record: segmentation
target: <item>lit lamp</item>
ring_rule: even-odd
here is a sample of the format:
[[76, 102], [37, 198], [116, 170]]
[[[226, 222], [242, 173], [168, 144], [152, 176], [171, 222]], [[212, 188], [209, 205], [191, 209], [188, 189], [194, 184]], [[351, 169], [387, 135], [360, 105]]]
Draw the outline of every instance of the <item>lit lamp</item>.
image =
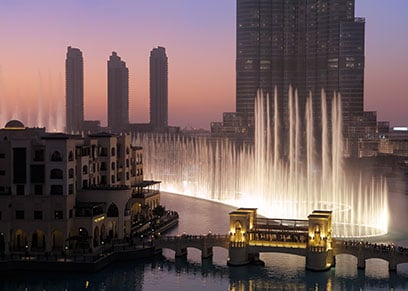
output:
[[66, 244], [64, 247], [65, 252], [64, 250], [64, 261], [68, 260], [67, 259], [68, 246]]

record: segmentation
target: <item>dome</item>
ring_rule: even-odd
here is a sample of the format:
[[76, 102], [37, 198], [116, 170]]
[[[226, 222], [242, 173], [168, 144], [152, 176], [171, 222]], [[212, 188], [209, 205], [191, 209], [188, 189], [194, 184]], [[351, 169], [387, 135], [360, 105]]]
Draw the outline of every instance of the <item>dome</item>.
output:
[[17, 120], [11, 120], [6, 123], [5, 128], [25, 128], [24, 124], [21, 121]]

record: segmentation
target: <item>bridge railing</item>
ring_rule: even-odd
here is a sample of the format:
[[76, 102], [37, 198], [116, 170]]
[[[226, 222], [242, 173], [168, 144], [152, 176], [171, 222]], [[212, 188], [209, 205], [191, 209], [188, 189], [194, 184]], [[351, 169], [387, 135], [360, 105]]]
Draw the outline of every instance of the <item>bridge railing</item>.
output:
[[397, 246], [393, 244], [382, 244], [372, 243], [361, 241], [351, 240], [345, 241], [347, 240], [335, 240], [334, 246], [340, 249], [342, 248], [345, 249], [352, 249], [356, 250], [360, 248], [365, 251], [369, 252], [387, 254], [395, 253], [398, 256], [406, 256], [408, 259], [408, 248], [400, 246]]
[[229, 235], [211, 234], [203, 235], [199, 235], [181, 234], [183, 235], [171, 236], [161, 236], [156, 239], [157, 240], [167, 241], [186, 240], [194, 241], [207, 240], [225, 240], [229, 238]]

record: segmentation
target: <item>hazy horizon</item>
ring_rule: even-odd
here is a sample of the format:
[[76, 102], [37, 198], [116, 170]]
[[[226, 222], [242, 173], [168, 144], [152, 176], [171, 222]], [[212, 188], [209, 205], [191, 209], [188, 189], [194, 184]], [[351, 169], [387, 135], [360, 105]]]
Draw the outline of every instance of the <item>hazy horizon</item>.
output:
[[[63, 3], [51, 0], [29, 1], [0, 0], [0, 33], [2, 40], [0, 67], [0, 108], [0, 120], [15, 118], [40, 110], [54, 112], [65, 108], [65, 61], [67, 46], [80, 48], [84, 56], [85, 116], [86, 120], [99, 120], [106, 126], [107, 83], [107, 60], [112, 51], [116, 51], [129, 67], [129, 86], [130, 122], [135, 123], [149, 122], [149, 53], [154, 47], [161, 46], [166, 48], [169, 66], [169, 125], [209, 129], [210, 121], [221, 121], [223, 112], [235, 111], [235, 21], [236, 1], [208, 0], [204, 1], [178, 0], [174, 1], [158, 0], [84, 1], [76, 0]], [[365, 111], [377, 111], [378, 120], [388, 120], [393, 125], [408, 125], [405, 109], [408, 105], [404, 83], [408, 74], [407, 38], [404, 31], [408, 24], [404, 14], [408, 9], [408, 0], [356, 0], [356, 17], [366, 17]], [[43, 104], [39, 110], [37, 103]], [[22, 120], [31, 123], [35, 121]]]

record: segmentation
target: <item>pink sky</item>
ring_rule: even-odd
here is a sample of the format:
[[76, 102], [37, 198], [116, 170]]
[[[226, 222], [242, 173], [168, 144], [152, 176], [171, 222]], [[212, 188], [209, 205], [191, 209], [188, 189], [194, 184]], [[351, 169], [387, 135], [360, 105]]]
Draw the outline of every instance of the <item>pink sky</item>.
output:
[[[1, 38], [0, 79], [0, 122], [2, 126], [9, 118], [18, 118], [29, 126], [51, 124], [57, 129], [63, 127], [65, 98], [65, 56], [67, 46], [79, 47], [83, 52], [85, 72], [85, 119], [99, 119], [106, 126], [106, 61], [113, 50], [127, 63], [130, 73], [130, 122], [149, 122], [149, 112], [148, 66], [150, 50], [158, 45], [165, 46], [169, 60], [169, 124], [184, 127], [209, 128], [210, 121], [221, 121], [223, 111], [235, 111], [235, 0], [208, 0], [204, 1], [182, 0], [117, 0], [62, 1], [48, 0], [1, 0], [0, 5], [0, 34]], [[356, 15], [367, 17], [366, 34], [366, 77], [365, 110], [377, 110], [379, 120], [390, 120], [392, 125], [408, 125], [406, 110], [408, 103], [405, 86], [408, 74], [407, 38], [405, 29], [408, 25], [408, 21], [402, 13], [408, 9], [407, 0], [356, 0]], [[48, 116], [52, 120], [47, 123]]]

